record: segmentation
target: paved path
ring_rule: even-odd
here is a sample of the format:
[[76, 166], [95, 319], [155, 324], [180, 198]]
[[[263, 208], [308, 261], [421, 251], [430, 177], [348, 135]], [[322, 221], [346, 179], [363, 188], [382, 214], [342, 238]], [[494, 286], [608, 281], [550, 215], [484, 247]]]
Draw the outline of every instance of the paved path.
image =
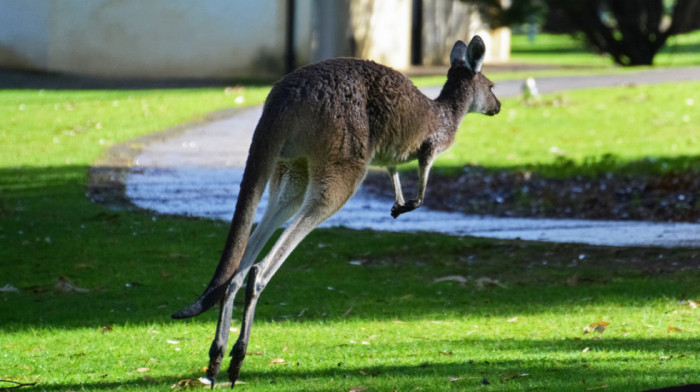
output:
[[[261, 114], [261, 107], [239, 110], [233, 116], [193, 127], [183, 134], [146, 147], [138, 157], [126, 180], [126, 195], [137, 206], [164, 213], [206, 217], [227, 220], [231, 219], [252, 132]], [[596, 221], [590, 220], [503, 218], [472, 216], [456, 213], [432, 211], [425, 207], [393, 220], [389, 213], [394, 200], [372, 198], [361, 189], [342, 210], [322, 225], [323, 227], [342, 226], [358, 229], [366, 228], [389, 231], [434, 231], [448, 234], [558, 242], [575, 242], [602, 245], [631, 246], [677, 246], [700, 247], [700, 224]], [[537, 80], [538, 89], [543, 94], [567, 89], [694, 80], [700, 80], [700, 67], [654, 70], [635, 74], [544, 78]], [[522, 81], [497, 82], [496, 94], [503, 98], [519, 94]], [[426, 95], [434, 97], [439, 93], [440, 87], [423, 89]], [[258, 218], [266, 203], [264, 199], [259, 209]]]

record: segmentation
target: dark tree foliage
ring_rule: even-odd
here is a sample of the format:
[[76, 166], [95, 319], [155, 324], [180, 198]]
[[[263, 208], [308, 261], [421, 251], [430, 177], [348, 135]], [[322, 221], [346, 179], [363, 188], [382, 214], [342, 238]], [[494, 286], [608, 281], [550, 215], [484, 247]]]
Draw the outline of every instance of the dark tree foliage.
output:
[[588, 44], [597, 51], [611, 55], [615, 62], [623, 66], [644, 65], [651, 65], [656, 54], [665, 44], [669, 36], [689, 32], [700, 27], [700, 0], [513, 0], [508, 8], [503, 7], [500, 0], [471, 0], [481, 6], [483, 11], [495, 25], [506, 25], [532, 21], [534, 16], [547, 12], [548, 24], [556, 26], [556, 30], [574, 34], [583, 33]]
[[616, 63], [623, 65], [651, 65], [656, 54], [665, 44], [670, 36], [690, 31], [695, 28], [700, 17], [700, 0], [675, 0], [666, 7], [663, 0], [546, 0], [550, 12], [557, 12], [568, 20], [573, 32], [582, 32], [585, 36], [587, 43], [600, 52], [610, 54]]

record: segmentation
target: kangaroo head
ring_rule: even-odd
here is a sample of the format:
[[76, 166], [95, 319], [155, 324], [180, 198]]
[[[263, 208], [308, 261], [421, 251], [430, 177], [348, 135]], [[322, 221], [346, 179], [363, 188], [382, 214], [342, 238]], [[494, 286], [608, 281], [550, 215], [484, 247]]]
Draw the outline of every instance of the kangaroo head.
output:
[[494, 94], [493, 89], [494, 84], [481, 73], [482, 66], [485, 54], [485, 44], [481, 38], [477, 35], [473, 37], [468, 46], [463, 41], [457, 41], [452, 50], [450, 58], [451, 69], [460, 71], [470, 80], [468, 84], [472, 94], [472, 101], [469, 107], [468, 112], [480, 113], [492, 116], [499, 113], [501, 104]]

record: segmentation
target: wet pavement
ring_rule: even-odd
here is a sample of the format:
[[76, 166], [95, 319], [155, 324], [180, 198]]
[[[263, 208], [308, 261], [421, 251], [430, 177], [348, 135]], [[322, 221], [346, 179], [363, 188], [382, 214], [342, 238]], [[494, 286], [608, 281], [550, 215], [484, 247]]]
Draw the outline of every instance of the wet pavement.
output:
[[[146, 146], [134, 160], [125, 182], [126, 195], [135, 206], [163, 213], [231, 220], [251, 136], [261, 112], [260, 106], [235, 111], [225, 118], [193, 125], [183, 133]], [[541, 241], [586, 243], [597, 245], [630, 246], [700, 247], [700, 224], [684, 223], [657, 223], [626, 221], [622, 222], [591, 220], [504, 218], [465, 215], [460, 213], [433, 211], [426, 206], [393, 220], [389, 213], [394, 199], [381, 199], [371, 196], [361, 189], [339, 212], [320, 227], [342, 226], [347, 228], [403, 232], [429, 231], [457, 235]], [[700, 66], [662, 70], [652, 70], [633, 74], [542, 78], [537, 79], [538, 90], [543, 93], [582, 88], [700, 80]], [[500, 98], [516, 96], [520, 93], [522, 80], [498, 82], [495, 91]], [[427, 95], [433, 97], [439, 93], [440, 87], [422, 89]], [[265, 198], [258, 209], [258, 218], [266, 205]]]

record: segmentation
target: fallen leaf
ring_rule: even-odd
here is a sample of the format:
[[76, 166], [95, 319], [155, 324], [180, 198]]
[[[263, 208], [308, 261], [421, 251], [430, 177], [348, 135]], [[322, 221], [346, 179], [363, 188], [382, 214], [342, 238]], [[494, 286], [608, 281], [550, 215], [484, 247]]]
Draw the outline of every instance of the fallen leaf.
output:
[[203, 385], [210, 386], [212, 381], [205, 377], [201, 377], [196, 381], [198, 381]]
[[475, 283], [476, 287], [478, 290], [482, 290], [487, 287], [494, 286], [495, 286], [506, 289], [508, 287], [497, 280], [492, 279], [488, 277], [482, 277], [478, 279], [477, 279]]
[[179, 344], [180, 342], [176, 340], [167, 340], [167, 343], [172, 344]]
[[0, 288], [0, 292], [18, 292], [19, 290], [15, 287], [9, 283], [4, 286]]
[[590, 347], [585, 347], [582, 351], [582, 353], [585, 353], [589, 351], [590, 349]]
[[509, 322], [513, 323], [518, 321], [518, 317], [517, 316], [515, 317], [511, 318], [506, 321]]
[[199, 379], [184, 379], [179, 381], [171, 386], [171, 389], [185, 389], [196, 388], [204, 386], [209, 384], [202, 383]]
[[459, 377], [449, 377], [449, 381], [451, 382], [455, 382], [461, 380], [461, 378]]
[[450, 276], [446, 276], [439, 278], [433, 279], [433, 283], [437, 283], [447, 281], [451, 281], [458, 282], [463, 287], [468, 280], [466, 277], [458, 275], [448, 275]]
[[525, 377], [529, 376], [529, 374], [527, 373], [512, 373], [502, 378], [503, 383], [504, 382], [509, 381], [513, 379]]
[[604, 389], [606, 389], [610, 386], [606, 385], [602, 385], [602, 386], [595, 387], [591, 387], [586, 389], [588, 391]]
[[605, 331], [606, 327], [610, 325], [610, 323], [605, 321], [599, 321], [590, 324], [583, 329], [584, 334], [587, 334], [591, 332], [595, 332], [602, 333]]
[[682, 332], [683, 330], [677, 327], [672, 326], [668, 326], [667, 329], [668, 332]]
[[110, 325], [104, 325], [100, 330], [101, 333], [104, 333], [113, 332], [113, 327]]
[[269, 363], [274, 364], [282, 364], [286, 362], [283, 358], [274, 358], [270, 360]]
[[81, 288], [75, 285], [68, 279], [66, 277], [60, 276], [57, 281], [54, 287], [59, 291], [64, 293], [73, 292], [86, 293], [90, 291], [89, 289]]
[[140, 368], [139, 368], [135, 371], [140, 372], [146, 372], [150, 371], [150, 368], [144, 367]]
[[446, 356], [453, 356], [453, 353], [451, 352], [444, 351], [440, 351], [440, 354]]

